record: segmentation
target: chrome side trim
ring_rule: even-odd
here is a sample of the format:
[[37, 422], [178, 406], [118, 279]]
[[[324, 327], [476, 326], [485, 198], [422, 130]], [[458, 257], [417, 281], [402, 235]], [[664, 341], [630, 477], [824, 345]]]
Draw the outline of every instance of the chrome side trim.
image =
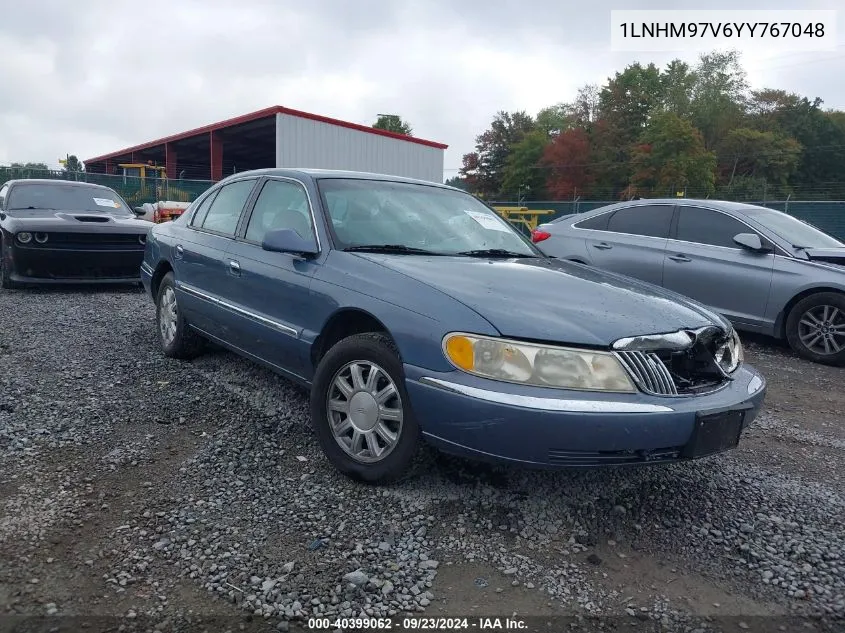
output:
[[153, 269], [146, 263], [148, 262], [142, 262], [141, 266], [141, 270], [151, 275], [154, 273]]
[[487, 390], [451, 382], [436, 378], [422, 377], [418, 382], [455, 393], [494, 403], [536, 410], [563, 412], [600, 413], [646, 413], [669, 412], [675, 411], [670, 407], [661, 405], [612, 401], [584, 400], [548, 398], [512, 394]]
[[188, 293], [208, 301], [220, 307], [230, 310], [295, 338], [299, 338], [299, 332], [293, 328], [253, 312], [247, 310], [228, 302], [208, 294], [190, 285], [183, 282], [177, 281], [176, 285], [180, 289]]

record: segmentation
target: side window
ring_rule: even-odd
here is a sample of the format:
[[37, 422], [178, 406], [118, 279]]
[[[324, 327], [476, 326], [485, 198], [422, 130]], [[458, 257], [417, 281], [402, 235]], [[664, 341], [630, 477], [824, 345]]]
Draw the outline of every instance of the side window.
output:
[[267, 231], [279, 229], [294, 229], [302, 238], [307, 239], [314, 235], [306, 191], [302, 185], [291, 181], [273, 180], [268, 180], [263, 187], [257, 199], [247, 227], [245, 240], [258, 243], [262, 242]]
[[222, 187], [208, 209], [202, 222], [202, 228], [217, 233], [229, 236], [234, 236], [237, 228], [238, 222], [244, 206], [255, 184], [255, 179], [236, 181]]
[[197, 227], [201, 227], [204, 221], [210, 207], [218, 192], [216, 191], [206, 197], [200, 204], [192, 218], [191, 225]]
[[579, 222], [574, 225], [578, 228], [597, 230], [607, 230], [608, 226], [608, 222], [612, 213], [605, 213], [598, 215]]
[[608, 223], [608, 230], [614, 232], [662, 238], [668, 238], [673, 212], [673, 205], [644, 205], [620, 209], [613, 214]]
[[680, 208], [677, 230], [677, 239], [688, 242], [733, 248], [740, 248], [732, 239], [736, 234], [751, 232], [748, 227], [734, 218], [719, 212], [701, 208], [687, 206]]

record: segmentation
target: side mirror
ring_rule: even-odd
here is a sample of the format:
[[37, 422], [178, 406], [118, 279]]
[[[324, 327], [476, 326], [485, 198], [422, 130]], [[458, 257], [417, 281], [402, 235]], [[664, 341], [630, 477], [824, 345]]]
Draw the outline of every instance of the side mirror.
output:
[[741, 233], [734, 236], [734, 242], [747, 249], [756, 252], [769, 252], [770, 248], [762, 242], [760, 236], [754, 233]]
[[302, 237], [295, 231], [291, 229], [277, 229], [266, 232], [262, 244], [262, 248], [267, 251], [275, 252], [296, 253], [306, 255], [316, 255], [318, 252], [317, 245], [313, 239], [306, 239]]
[[132, 210], [135, 215], [140, 217], [145, 215], [145, 210], [141, 207], [134, 207]]

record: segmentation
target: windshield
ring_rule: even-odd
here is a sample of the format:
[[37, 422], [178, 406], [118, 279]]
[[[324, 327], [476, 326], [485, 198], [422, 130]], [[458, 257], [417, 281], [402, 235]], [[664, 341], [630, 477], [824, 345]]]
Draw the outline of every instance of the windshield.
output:
[[744, 209], [743, 212], [747, 213], [750, 218], [777, 234], [795, 247], [810, 248], [838, 248], [845, 247], [844, 243], [816, 228], [794, 217], [772, 209], [757, 209], [750, 211]]
[[387, 181], [351, 179], [320, 179], [319, 187], [325, 206], [328, 210], [337, 244], [340, 249], [380, 245], [420, 250], [444, 254], [453, 254], [492, 249], [511, 252], [523, 256], [541, 256], [528, 241], [508, 223], [471, 195], [433, 186]]
[[71, 184], [35, 184], [21, 183], [14, 186], [11, 191], [8, 203], [8, 210], [35, 209], [50, 209], [73, 212], [104, 213], [118, 213], [131, 214], [129, 209], [119, 195], [112, 191], [90, 186]]

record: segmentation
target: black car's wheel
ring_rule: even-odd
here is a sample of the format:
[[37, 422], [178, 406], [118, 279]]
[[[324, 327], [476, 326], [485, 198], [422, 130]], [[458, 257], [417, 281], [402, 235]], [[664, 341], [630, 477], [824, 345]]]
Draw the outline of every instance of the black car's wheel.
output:
[[0, 289], [11, 289], [16, 287], [16, 284], [10, 280], [11, 271], [5, 263], [3, 238], [0, 234]]
[[790, 311], [786, 325], [786, 333], [789, 344], [799, 355], [814, 362], [838, 366], [845, 365], [845, 294], [830, 292], [821, 292], [802, 299]]
[[156, 300], [156, 321], [159, 340], [164, 354], [169, 357], [188, 360], [201, 353], [203, 346], [203, 339], [193, 330], [189, 327], [179, 310], [176, 297], [173, 273], [168, 271], [160, 283]]
[[396, 347], [388, 336], [378, 333], [365, 333], [347, 337], [332, 347], [319, 363], [311, 391], [311, 414], [317, 436], [325, 453], [333, 465], [341, 472], [355, 480], [378, 484], [396, 481], [413, 465], [421, 443], [419, 427], [414, 418], [404, 381], [404, 374]]

